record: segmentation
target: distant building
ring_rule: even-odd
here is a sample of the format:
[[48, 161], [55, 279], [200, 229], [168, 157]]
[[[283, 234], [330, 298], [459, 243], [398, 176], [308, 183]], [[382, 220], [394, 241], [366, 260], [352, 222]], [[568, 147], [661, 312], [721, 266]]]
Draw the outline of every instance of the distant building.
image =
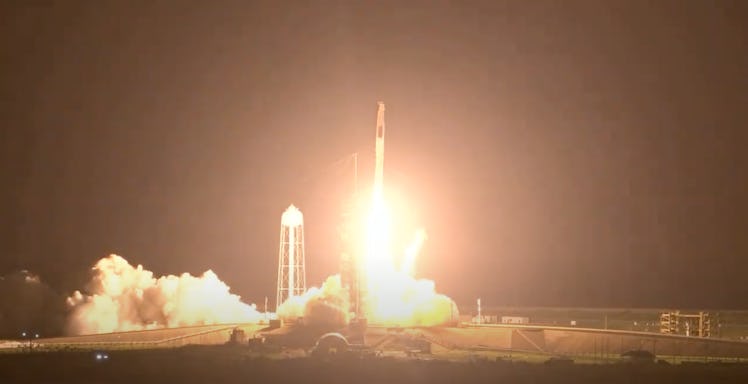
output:
[[502, 316], [501, 319], [501, 323], [506, 324], [528, 324], [531, 322], [530, 321], [529, 317], [511, 316]]
[[473, 316], [470, 321], [475, 324], [494, 324], [498, 323], [498, 316], [494, 315], [481, 315], [480, 317], [478, 316]]

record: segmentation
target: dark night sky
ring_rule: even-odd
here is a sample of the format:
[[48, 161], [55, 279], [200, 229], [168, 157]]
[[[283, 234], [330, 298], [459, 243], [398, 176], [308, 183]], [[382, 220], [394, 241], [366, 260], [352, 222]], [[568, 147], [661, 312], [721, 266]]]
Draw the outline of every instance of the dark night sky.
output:
[[82, 287], [95, 260], [113, 251], [160, 274], [215, 270], [238, 294], [255, 303], [274, 295], [280, 213], [293, 201], [306, 213], [308, 281], [318, 284], [336, 269], [335, 223], [340, 192], [348, 179], [344, 166], [330, 164], [354, 151], [361, 152], [363, 166], [371, 163], [377, 100], [387, 102], [387, 153], [384, 178], [412, 208], [406, 227], [422, 224], [430, 234], [417, 270], [463, 304], [481, 295], [486, 303], [499, 305], [719, 307], [748, 308], [748, 25], [748, 8], [743, 1], [410, 1], [279, 2], [133, 1], [46, 1], [4, 2], [0, 11], [1, 204], [0, 275], [24, 268], [34, 271], [61, 293]]

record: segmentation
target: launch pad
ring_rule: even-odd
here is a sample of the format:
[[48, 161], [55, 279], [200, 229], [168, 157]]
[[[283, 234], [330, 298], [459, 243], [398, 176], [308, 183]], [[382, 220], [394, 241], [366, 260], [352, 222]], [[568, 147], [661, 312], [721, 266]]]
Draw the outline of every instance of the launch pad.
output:
[[[356, 223], [360, 219], [354, 203], [359, 201], [356, 181], [349, 199], [343, 202], [340, 236], [340, 281], [334, 294], [306, 289], [303, 219], [301, 212], [292, 205], [282, 216], [276, 304], [278, 319], [266, 312], [259, 322], [246, 322], [41, 339], [16, 347], [29, 350], [146, 349], [176, 348], [191, 345], [233, 345], [262, 353], [282, 351], [301, 351], [301, 355], [328, 355], [340, 352], [357, 352], [379, 355], [389, 352], [448, 359], [476, 355], [513, 359], [531, 356], [542, 360], [562, 356], [582, 361], [608, 362], [618, 360], [628, 351], [646, 351], [652, 355], [680, 361], [690, 359], [748, 359], [748, 343], [708, 338], [695, 338], [671, 334], [585, 328], [514, 324], [483, 324], [461, 323], [453, 300], [434, 291], [433, 282], [424, 290], [411, 289], [424, 287], [408, 272], [411, 268], [395, 268], [386, 248], [386, 225], [380, 216], [384, 212], [383, 184], [384, 144], [384, 103], [378, 105], [375, 141], [375, 163], [371, 215], [374, 229], [365, 240], [358, 237]], [[326, 310], [323, 315], [340, 312], [345, 316], [311, 319], [313, 312], [306, 306], [314, 300]], [[287, 302], [297, 306], [293, 311], [283, 312], [282, 307]], [[397, 284], [403, 284], [402, 291], [391, 290]], [[417, 295], [424, 294], [415, 301], [406, 301]]]

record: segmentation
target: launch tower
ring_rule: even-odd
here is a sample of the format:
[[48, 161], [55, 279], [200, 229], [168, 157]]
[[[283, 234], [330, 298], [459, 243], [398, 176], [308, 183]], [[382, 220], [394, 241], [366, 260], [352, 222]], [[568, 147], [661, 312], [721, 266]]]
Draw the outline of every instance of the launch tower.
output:
[[[363, 264], [361, 249], [356, 247], [354, 241], [359, 239], [352, 235], [351, 230], [356, 220], [353, 214], [355, 202], [358, 201], [357, 178], [357, 170], [355, 170], [353, 194], [350, 199], [344, 202], [342, 223], [340, 232], [342, 249], [341, 254], [341, 276], [343, 287], [347, 289], [349, 293], [350, 306], [354, 322], [365, 329], [367, 322], [365, 316], [365, 300], [367, 283], [362, 272]], [[381, 100], [378, 104], [375, 141], [375, 164], [373, 190], [373, 199], [381, 199], [383, 187], [384, 145], [385, 124], [384, 119], [385, 105]], [[357, 157], [355, 157], [354, 169], [357, 169]]]
[[291, 204], [282, 215], [281, 220], [278, 275], [276, 307], [276, 313], [279, 306], [289, 298], [303, 294], [306, 290], [303, 224], [303, 216], [300, 210]]

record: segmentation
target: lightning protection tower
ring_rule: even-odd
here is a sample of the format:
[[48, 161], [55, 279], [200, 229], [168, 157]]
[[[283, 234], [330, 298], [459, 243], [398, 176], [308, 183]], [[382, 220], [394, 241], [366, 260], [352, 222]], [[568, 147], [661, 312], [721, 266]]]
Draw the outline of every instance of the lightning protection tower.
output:
[[303, 224], [303, 216], [300, 210], [291, 204], [282, 215], [281, 220], [278, 275], [276, 307], [276, 313], [279, 306], [289, 298], [303, 294], [306, 290]]

